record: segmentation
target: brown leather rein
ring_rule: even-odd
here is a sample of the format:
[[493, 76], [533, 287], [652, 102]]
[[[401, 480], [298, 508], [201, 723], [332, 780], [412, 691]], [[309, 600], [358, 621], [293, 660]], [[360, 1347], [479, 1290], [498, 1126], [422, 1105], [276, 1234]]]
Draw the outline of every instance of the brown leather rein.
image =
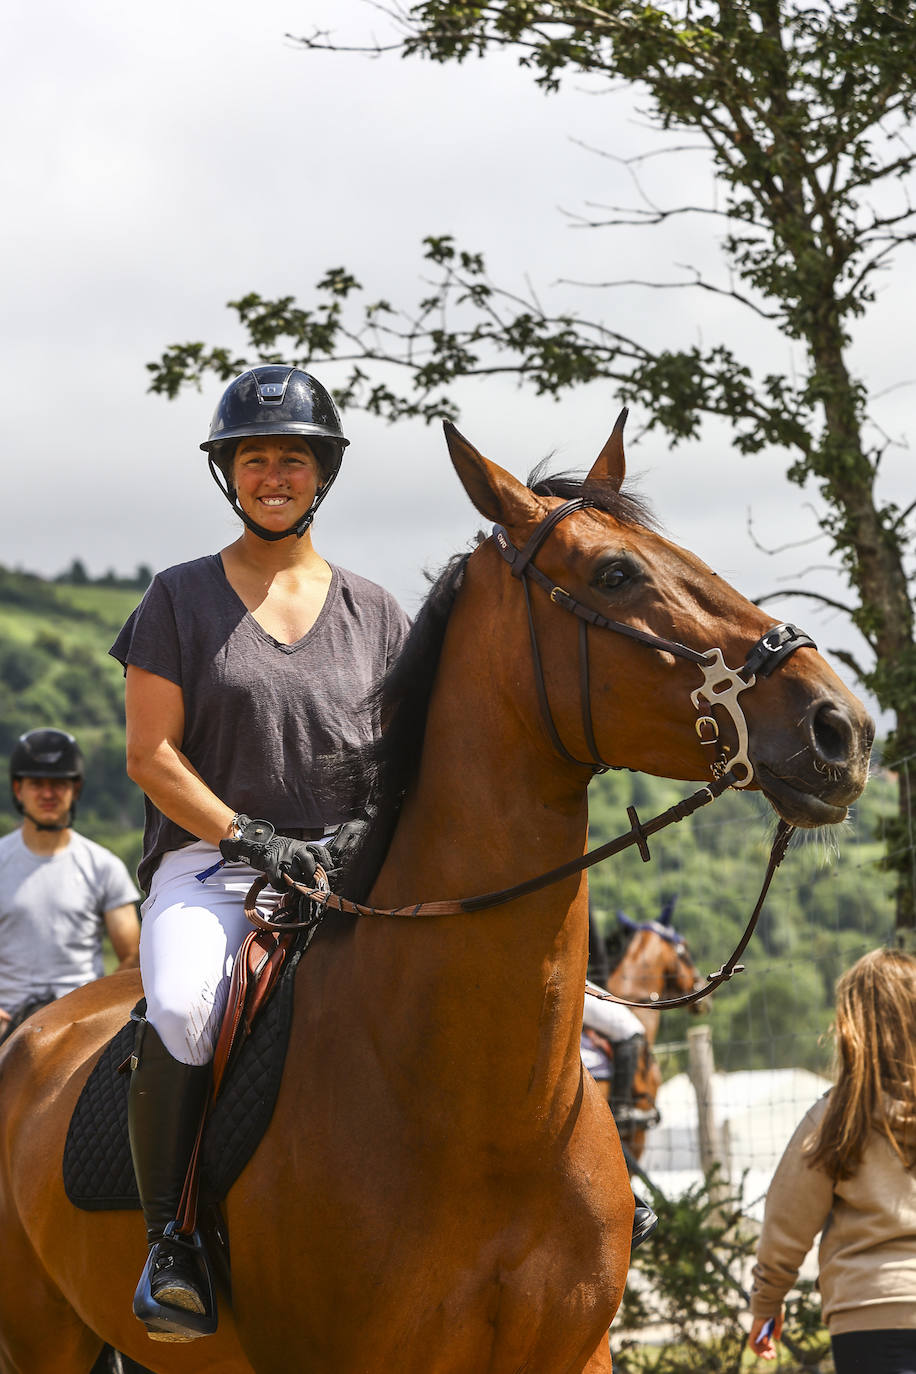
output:
[[[246, 918], [258, 928], [280, 932], [312, 928], [328, 909], [360, 917], [415, 918], [463, 914], [490, 908], [515, 900], [576, 874], [636, 844], [645, 863], [650, 860], [647, 839], [671, 823], [679, 821], [715, 799], [733, 783], [729, 773], [643, 824], [633, 807], [628, 808], [631, 830], [580, 857], [511, 887], [469, 898], [418, 903], [395, 908], [379, 908], [354, 902], [322, 887], [308, 887], [286, 878], [291, 890], [313, 903], [321, 912], [303, 921], [275, 920], [262, 916], [255, 907], [256, 898], [268, 883], [266, 875], [258, 878], [248, 892], [245, 904]], [[674, 998], [639, 1001], [625, 999], [587, 985], [588, 995], [630, 1007], [661, 1010], [692, 1005], [709, 994], [735, 974], [745, 970], [739, 961], [755, 929], [773, 876], [783, 858], [795, 828], [780, 819], [760, 894], [739, 942], [729, 959], [700, 988]]]
[[[597, 752], [591, 714], [587, 635], [588, 626], [612, 630], [694, 663], [704, 672], [704, 683], [690, 698], [698, 711], [720, 705], [728, 712], [737, 733], [738, 748], [734, 757], [721, 745], [711, 768], [714, 781], [650, 820], [641, 822], [634, 807], [627, 807], [631, 830], [579, 857], [513, 886], [468, 898], [410, 904], [395, 908], [379, 908], [354, 902], [322, 886], [308, 887], [286, 878], [290, 888], [313, 903], [313, 914], [305, 921], [270, 920], [256, 911], [255, 900], [269, 880], [264, 876], [256, 880], [246, 897], [245, 912], [250, 923], [265, 930], [284, 931], [312, 928], [328, 909], [360, 917], [416, 918], [470, 913], [508, 903], [570, 877], [636, 844], [644, 863], [650, 860], [648, 838], [713, 801], [732, 786], [743, 788], [753, 779], [753, 769], [747, 754], [747, 726], [736, 695], [754, 685], [757, 676], [766, 676], [799, 647], [817, 647], [805, 633], [789, 623], [772, 627], [750, 650], [740, 670], [728, 669], [719, 648], [702, 652], [602, 616], [549, 581], [531, 561], [544, 540], [560, 520], [591, 505], [587, 498], [574, 498], [553, 509], [521, 550], [514, 548], [503, 526], [494, 526], [494, 541], [513, 574], [523, 582], [538, 698], [548, 735], [556, 751], [568, 761], [601, 773], [609, 767]], [[575, 758], [562, 744], [549, 707], [527, 584], [529, 577], [547, 592], [551, 602], [579, 618], [580, 696], [584, 733], [591, 758], [587, 764]], [[733, 955], [699, 988], [675, 998], [633, 1002], [587, 985], [588, 995], [630, 1007], [660, 1010], [693, 1005], [744, 968], [740, 959], [754, 931], [773, 876], [783, 858], [795, 827], [779, 820], [759, 897]], [[701, 715], [695, 725], [702, 744], [715, 745], [719, 739], [718, 724], [711, 715]]]

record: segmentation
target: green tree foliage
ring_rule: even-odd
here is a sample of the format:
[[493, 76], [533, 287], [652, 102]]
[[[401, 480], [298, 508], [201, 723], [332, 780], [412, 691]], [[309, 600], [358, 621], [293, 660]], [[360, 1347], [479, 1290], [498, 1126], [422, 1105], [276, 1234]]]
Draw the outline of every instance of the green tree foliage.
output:
[[[741, 1322], [746, 1318], [748, 1298], [742, 1282], [756, 1250], [757, 1227], [748, 1221], [743, 1187], [727, 1191], [714, 1175], [671, 1201], [655, 1193], [652, 1201], [661, 1223], [651, 1240], [633, 1252], [631, 1273], [620, 1312], [610, 1333], [616, 1374], [736, 1374], [758, 1363], [746, 1351], [746, 1332]], [[800, 1281], [787, 1303], [779, 1369], [787, 1373], [819, 1365], [829, 1352], [829, 1338], [820, 1320], [820, 1305], [809, 1281]], [[660, 1349], [644, 1343], [641, 1332], [648, 1326], [660, 1326], [668, 1333]]]
[[[882, 839], [887, 820], [895, 815], [895, 778], [878, 769], [839, 835], [828, 839], [813, 834], [797, 836], [775, 876], [758, 927], [743, 959], [746, 969], [709, 999], [717, 1068], [725, 1071], [794, 1066], [825, 1073], [830, 1067], [831, 1047], [827, 1033], [832, 1022], [835, 980], [862, 953], [894, 938], [893, 876], [882, 868]], [[701, 976], [721, 967], [736, 946], [757, 899], [773, 834], [773, 813], [758, 795], [731, 791], [683, 823], [667, 828], [650, 841], [651, 863], [645, 864], [633, 848], [589, 870], [592, 911], [603, 933], [614, 940], [620, 911], [635, 922], [655, 919], [667, 901], [675, 897], [674, 925], [687, 941]], [[661, 812], [692, 790], [685, 784], [616, 771], [595, 780], [591, 785], [589, 846], [593, 848], [628, 829], [626, 807], [634, 803], [643, 820]], [[665, 1011], [659, 1035], [661, 1041], [683, 1043], [692, 1018], [689, 1011]], [[666, 1076], [687, 1066], [682, 1052], [663, 1064]]]
[[[841, 0], [815, 5], [799, 0], [494, 0], [486, 5], [431, 0], [402, 6], [373, 5], [390, 16], [398, 36], [388, 50], [445, 64], [507, 48], [547, 93], [570, 80], [607, 93], [616, 79], [635, 85], [657, 130], [696, 137], [709, 154], [721, 193], [716, 205], [615, 208], [601, 225], [656, 225], [689, 214], [714, 214], [723, 221], [727, 286], [695, 276], [680, 284], [731, 298], [801, 345], [805, 361], [794, 370], [759, 375], [726, 343], [661, 350], [619, 332], [603, 318], [550, 312], [490, 279], [483, 253], [462, 249], [447, 232], [424, 240], [426, 295], [410, 310], [364, 296], [360, 282], [343, 266], [327, 271], [304, 307], [292, 295], [269, 300], [251, 292], [230, 303], [249, 337], [245, 355], [198, 342], [171, 346], [151, 368], [152, 389], [170, 395], [211, 371], [225, 379], [254, 361], [348, 359], [353, 367], [340, 399], [386, 417], [455, 415], [448, 384], [463, 377], [510, 372], [536, 391], [558, 397], [580, 384], [607, 378], [649, 411], [649, 427], [661, 427], [675, 442], [695, 438], [705, 415], [728, 421], [741, 453], [780, 452], [790, 482], [819, 493], [824, 505], [820, 522], [851, 592], [845, 606], [804, 586], [795, 592], [845, 610], [865, 638], [867, 659], [845, 655], [850, 668], [897, 720], [889, 758], [916, 757], [916, 649], [911, 559], [914, 505], [903, 510], [879, 497], [875, 485], [886, 439], [870, 417], [868, 386], [850, 359], [851, 330], [874, 300], [877, 276], [916, 232], [909, 194], [916, 155], [907, 140], [916, 100], [916, 70], [910, 56], [916, 3]], [[889, 863], [898, 871], [898, 924], [916, 926], [916, 854], [907, 837], [909, 794], [901, 787], [896, 820], [889, 824]], [[378, 380], [378, 363], [402, 369], [408, 381], [403, 391]], [[334, 49], [333, 41], [318, 33], [301, 40], [308, 49]]]

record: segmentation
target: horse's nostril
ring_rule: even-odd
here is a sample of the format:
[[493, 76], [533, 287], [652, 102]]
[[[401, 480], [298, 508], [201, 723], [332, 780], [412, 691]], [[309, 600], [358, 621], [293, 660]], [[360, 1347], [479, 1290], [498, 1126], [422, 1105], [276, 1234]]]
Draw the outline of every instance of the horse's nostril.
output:
[[835, 764], [845, 764], [850, 760], [853, 730], [851, 721], [842, 709], [831, 703], [822, 703], [814, 712], [811, 722], [813, 743], [817, 754], [823, 762]]

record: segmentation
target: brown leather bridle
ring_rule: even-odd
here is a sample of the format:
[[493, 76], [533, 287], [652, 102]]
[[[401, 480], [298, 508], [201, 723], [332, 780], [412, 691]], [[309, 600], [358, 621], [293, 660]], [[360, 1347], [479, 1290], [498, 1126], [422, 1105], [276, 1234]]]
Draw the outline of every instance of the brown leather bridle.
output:
[[[537, 694], [544, 723], [555, 750], [567, 760], [601, 773], [612, 767], [601, 758], [596, 744], [591, 710], [588, 641], [588, 626], [610, 630], [697, 665], [704, 674], [703, 685], [690, 695], [694, 708], [720, 706], [730, 713], [739, 744], [735, 753], [722, 745], [711, 768], [715, 777], [743, 766], [744, 776], [736, 774], [734, 787], [746, 787], [755, 776], [747, 754], [747, 726], [737, 698], [739, 693], [753, 686], [757, 678], [767, 676], [799, 647], [818, 647], [810, 637], [793, 624], [785, 623], [772, 627], [751, 647], [741, 668], [733, 670], [726, 666], [720, 649], [714, 648], [700, 652], [680, 643], [605, 617], [576, 599], [544, 575], [531, 560], [558, 523], [572, 513], [595, 506], [585, 496], [562, 502], [540, 523], [521, 550], [514, 547], [503, 525], [493, 526], [494, 542], [516, 578], [521, 580], [525, 598]], [[589, 761], [578, 760], [563, 746], [550, 709], [528, 587], [529, 579], [544, 590], [552, 603], [578, 617], [580, 708]], [[719, 742], [718, 723], [712, 715], [701, 715], [695, 725], [702, 744], [715, 747]]]
[[[584, 496], [562, 502], [545, 517], [520, 551], [513, 545], [504, 526], [493, 527], [494, 542], [524, 590], [537, 694], [545, 726], [554, 748], [565, 760], [599, 773], [611, 767], [599, 756], [592, 722], [588, 646], [588, 626], [609, 630], [696, 664], [704, 674], [703, 685], [690, 694], [695, 709], [708, 711], [717, 704], [727, 711], [735, 727], [739, 748], [734, 752], [719, 743], [718, 723], [711, 714], [700, 714], [695, 727], [702, 744], [719, 747], [710, 766], [714, 781], [647, 822], [641, 822], [634, 807], [627, 808], [632, 829], [586, 854], [516, 885], [470, 898], [420, 903], [385, 909], [354, 902], [321, 886], [309, 887], [286, 878], [291, 888], [310, 901], [313, 913], [307, 921], [269, 920], [256, 911], [255, 899], [267, 882], [266, 876], [255, 881], [244, 905], [250, 923], [268, 930], [308, 929], [329, 909], [357, 916], [413, 918], [474, 912], [510, 902], [570, 877], [629, 847], [636, 845], [645, 863], [650, 860], [647, 839], [671, 823], [680, 821], [730, 788], [745, 788], [755, 776], [747, 752], [747, 726], [737, 696], [773, 671], [799, 647], [817, 647], [809, 636], [789, 622], [772, 627], [751, 647], [740, 670], [727, 668], [720, 648], [701, 651], [601, 615], [553, 583], [531, 561], [554, 527], [569, 514], [595, 506]], [[550, 709], [528, 586], [529, 579], [544, 590], [553, 604], [578, 617], [580, 701], [585, 739], [591, 758], [587, 761], [578, 760], [563, 746]], [[779, 820], [759, 898], [736, 949], [717, 972], [709, 974], [705, 985], [679, 997], [646, 1002], [630, 1001], [587, 985], [589, 995], [628, 1006], [661, 1010], [693, 1004], [743, 969], [740, 959], [757, 924], [772, 877], [783, 858], [795, 827]]]

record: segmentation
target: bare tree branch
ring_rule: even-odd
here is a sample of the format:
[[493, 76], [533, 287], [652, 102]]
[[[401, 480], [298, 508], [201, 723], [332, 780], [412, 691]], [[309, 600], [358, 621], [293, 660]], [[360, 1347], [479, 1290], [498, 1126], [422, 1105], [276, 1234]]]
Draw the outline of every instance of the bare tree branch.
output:
[[[838, 611], [854, 620], [856, 616], [856, 608], [820, 593], [800, 588], [790, 588], [780, 591], [775, 591], [752, 598], [754, 604], [761, 606], [770, 601], [791, 597], [805, 598], [816, 602], [823, 607]], [[877, 653], [877, 648], [873, 638], [859, 629], [870, 649]]]
[[687, 282], [657, 282], [640, 279], [622, 279], [615, 281], [585, 281], [568, 278], [558, 278], [558, 284], [595, 289], [608, 289], [621, 287], [634, 286], [652, 290], [662, 290], [697, 289], [729, 298], [746, 307], [765, 319], [774, 320], [778, 319], [778, 312], [765, 310], [749, 298], [732, 288], [722, 288], [705, 281], [696, 270], [685, 265], [675, 264], [696, 273], [696, 280]]
[[[816, 534], [799, 540], [793, 541], [771, 548], [767, 547], [760, 542], [753, 528], [753, 519], [751, 511], [748, 507], [746, 522], [746, 527], [750, 538], [755, 547], [761, 552], [769, 556], [776, 556], [789, 550], [807, 546], [823, 539], [827, 536], [824, 531], [820, 531]], [[803, 508], [809, 510], [816, 520], [818, 514], [809, 503], [805, 503]]]
[[850, 651], [834, 647], [828, 650], [833, 657], [847, 666], [861, 684], [867, 685], [869, 678], [868, 672]]

